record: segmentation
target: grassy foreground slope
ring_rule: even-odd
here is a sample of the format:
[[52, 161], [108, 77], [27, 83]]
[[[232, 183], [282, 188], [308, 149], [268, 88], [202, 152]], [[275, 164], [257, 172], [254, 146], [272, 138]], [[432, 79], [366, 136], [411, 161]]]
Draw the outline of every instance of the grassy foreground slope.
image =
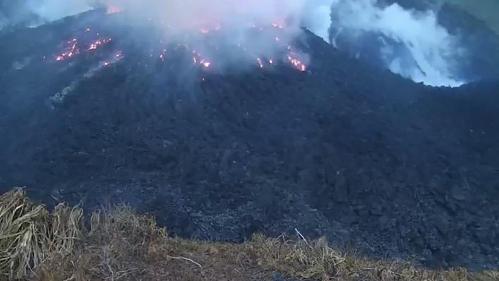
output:
[[458, 6], [477, 18], [483, 21], [493, 30], [499, 35], [499, 0], [444, 0], [444, 1]]
[[0, 280], [187, 280], [287, 280], [365, 280], [407, 280], [430, 281], [499, 280], [499, 272], [470, 273], [463, 269], [436, 271], [422, 269], [407, 263], [368, 260], [330, 248], [324, 240], [308, 241], [304, 238], [296, 240], [288, 240], [284, 238], [268, 238], [258, 235], [244, 244], [225, 244], [184, 240], [167, 236], [166, 230], [157, 226], [152, 218], [136, 214], [127, 207], [118, 207], [111, 210], [95, 212], [86, 220], [81, 209], [59, 205], [51, 213], [42, 205], [35, 204], [26, 197], [23, 190], [17, 189], [0, 196]]

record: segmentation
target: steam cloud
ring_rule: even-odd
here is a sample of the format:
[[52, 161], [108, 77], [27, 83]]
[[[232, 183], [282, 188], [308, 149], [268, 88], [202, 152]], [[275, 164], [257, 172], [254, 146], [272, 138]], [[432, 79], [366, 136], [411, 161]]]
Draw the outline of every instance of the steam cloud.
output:
[[[272, 57], [276, 52], [276, 46], [272, 40], [256, 39], [250, 27], [286, 26], [279, 34], [279, 45], [287, 45], [295, 38], [303, 24], [308, 24], [312, 28], [322, 26], [312, 15], [323, 6], [324, 0], [296, 0], [292, 1], [272, 0], [254, 0], [250, 1], [232, 0], [104, 0], [105, 5], [109, 7], [118, 7], [123, 9], [131, 22], [142, 22], [146, 21], [154, 22], [155, 26], [163, 28], [163, 32], [169, 40], [183, 38], [188, 34], [198, 33], [201, 29], [207, 32], [221, 28], [225, 35], [220, 38], [219, 44], [243, 46], [258, 56]], [[201, 42], [195, 42], [196, 38], [191, 37], [188, 41], [203, 52], [207, 52]], [[330, 23], [328, 12], [321, 21]]]
[[[246, 61], [254, 65], [256, 59], [269, 60], [282, 56], [282, 50], [287, 48], [301, 31], [301, 27], [307, 27], [327, 40], [330, 21], [330, 8], [331, 0], [295, 0], [291, 1], [273, 0], [255, 0], [249, 1], [239, 0], [87, 0], [29, 0], [24, 8], [40, 23], [52, 21], [102, 6], [117, 10], [124, 11], [120, 17], [126, 18], [126, 23], [135, 26], [152, 25], [156, 28], [160, 28], [166, 43], [188, 43], [190, 48], [201, 54], [203, 58], [208, 59], [216, 56], [199, 35], [200, 31], [206, 32], [217, 31], [217, 45], [227, 52], [221, 59], [219, 54], [216, 59], [217, 63], [221, 68], [230, 65], [244, 66]], [[255, 36], [255, 28], [267, 28], [273, 26], [279, 28], [278, 36], [272, 37], [259, 35]], [[300, 63], [308, 63], [308, 55], [293, 50]], [[143, 34], [135, 34], [129, 37], [134, 40], [141, 40]], [[234, 48], [243, 46], [244, 54]], [[264, 32], [267, 36], [272, 33]]]
[[94, 5], [89, 2], [91, 1], [75, 0], [71, 1], [65, 0], [30, 0], [28, 3], [28, 8], [35, 14], [43, 21], [53, 21], [65, 17], [78, 14], [92, 9]]
[[266, 24], [271, 23], [278, 19], [291, 21], [297, 28], [302, 24], [307, 24], [312, 30], [316, 29], [321, 36], [327, 37], [327, 31], [330, 23], [329, 16], [331, 0], [295, 0], [291, 1], [269, 0], [254, 0], [250, 1], [236, 0], [107, 0], [30, 0], [21, 2], [8, 0], [0, 0], [0, 26], [25, 21], [30, 17], [31, 21], [37, 20], [43, 22], [53, 21], [68, 16], [74, 15], [94, 8], [100, 5], [115, 6], [125, 10], [136, 19], [159, 19], [165, 26], [172, 27], [181, 32], [194, 28], [196, 29], [216, 23], [221, 23], [234, 26], [239, 26], [251, 22], [257, 24]]
[[19, 1], [5, 0], [0, 0], [0, 29], [7, 26], [18, 25], [25, 25], [29, 26], [33, 25], [37, 25], [80, 13], [93, 8], [89, 1], [80, 0], [73, 1], [57, 0], [24, 0]]
[[[250, 24], [266, 26], [279, 21], [286, 22], [287, 27], [280, 39], [284, 45], [292, 41], [300, 31], [300, 27], [305, 27], [339, 48], [348, 50], [354, 54], [383, 65], [392, 71], [415, 81], [435, 86], [458, 86], [465, 82], [454, 74], [459, 66], [457, 63], [464, 52], [458, 48], [457, 39], [438, 23], [437, 16], [433, 10], [423, 12], [405, 9], [397, 4], [385, 6], [379, 5], [377, 0], [254, 0], [250, 1], [236, 0], [74, 0], [28, 0], [22, 7], [9, 0], [0, 0], [0, 6], [5, 12], [0, 12], [0, 26], [14, 22], [44, 22], [51, 21], [92, 9], [99, 5], [114, 6], [125, 10], [130, 22], [152, 21], [169, 31], [168, 37], [183, 36], [190, 31], [197, 31], [201, 28], [231, 27], [230, 36], [223, 36], [227, 43], [248, 46], [256, 55], [271, 56], [275, 51], [274, 46], [256, 41], [246, 32]], [[31, 21], [25, 19], [31, 16]], [[203, 51], [202, 46], [196, 46]]]
[[422, 12], [413, 10], [407, 10], [396, 4], [385, 6], [378, 5], [377, 0], [335, 0], [332, 6], [332, 31], [331, 38], [332, 44], [340, 48], [345, 48], [355, 52], [357, 56], [369, 56], [368, 60], [378, 57], [381, 61], [375, 63], [384, 63], [391, 71], [412, 79], [412, 80], [434, 86], [458, 86], [464, 83], [454, 76], [459, 66], [457, 63], [463, 54], [458, 45], [458, 40], [438, 23], [436, 12], [430, 10]]

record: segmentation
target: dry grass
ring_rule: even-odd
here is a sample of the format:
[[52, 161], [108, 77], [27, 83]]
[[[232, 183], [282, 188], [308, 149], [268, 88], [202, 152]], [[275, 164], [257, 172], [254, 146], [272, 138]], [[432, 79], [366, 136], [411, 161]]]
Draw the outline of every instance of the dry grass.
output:
[[51, 215], [43, 205], [36, 205], [27, 199], [22, 189], [16, 189], [13, 191], [5, 194], [0, 197], [0, 273], [5, 277], [12, 279], [18, 279], [28, 275], [32, 269], [37, 267], [53, 252], [69, 254], [73, 251], [75, 241], [81, 237], [80, 229], [81, 229], [82, 210], [69, 208], [62, 205], [57, 206]]
[[1, 254], [0, 271], [5, 279], [42, 280], [46, 281], [67, 280], [207, 280], [212, 281], [236, 280], [241, 281], [272, 280], [272, 273], [277, 272], [297, 280], [428, 281], [486, 281], [499, 280], [499, 272], [470, 273], [464, 270], [434, 271], [422, 269], [407, 263], [392, 263], [384, 261], [374, 261], [339, 252], [329, 247], [325, 240], [308, 241], [304, 239], [292, 240], [281, 237], [273, 239], [257, 235], [249, 242], [241, 244], [198, 242], [168, 237], [165, 229], [158, 227], [152, 218], [135, 214], [130, 208], [123, 207], [92, 213], [85, 229], [82, 223], [83, 215], [81, 210], [60, 205], [50, 214], [44, 206], [35, 205], [26, 198], [24, 192], [18, 189], [0, 197], [0, 248]]
[[440, 271], [426, 270], [407, 263], [380, 261], [375, 261], [339, 252], [329, 247], [325, 239], [320, 239], [312, 242], [287, 240], [282, 238], [274, 239], [257, 236], [250, 244], [261, 264], [268, 268], [282, 272], [288, 275], [308, 280], [352, 280], [407, 281], [454, 281], [477, 280], [480, 276], [484, 280], [494, 280], [493, 275], [477, 274], [470, 273], [463, 269]]

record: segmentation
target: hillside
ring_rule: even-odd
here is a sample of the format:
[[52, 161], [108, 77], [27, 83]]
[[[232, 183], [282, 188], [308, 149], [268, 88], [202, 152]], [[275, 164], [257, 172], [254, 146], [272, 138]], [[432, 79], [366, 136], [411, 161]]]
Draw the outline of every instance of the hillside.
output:
[[[124, 201], [140, 212], [150, 213], [175, 236], [206, 241], [243, 242], [258, 232], [275, 238], [283, 233], [294, 234], [296, 228], [312, 239], [324, 236], [335, 247], [350, 247], [368, 256], [410, 260], [429, 267], [467, 267], [471, 269], [495, 269], [499, 263], [499, 208], [497, 204], [499, 177], [499, 102], [497, 82], [479, 82], [456, 89], [426, 87], [349, 57], [305, 29], [290, 46], [294, 54], [307, 54], [309, 60], [306, 69], [285, 54], [279, 63], [268, 62], [263, 68], [256, 63], [246, 69], [217, 70], [184, 45], [168, 46], [168, 58], [163, 60], [157, 32], [149, 26], [133, 26], [120, 14], [109, 15], [98, 11], [88, 13], [36, 28], [23, 29], [0, 36], [0, 149], [0, 186], [3, 191], [19, 185], [26, 186], [34, 198], [53, 206], [61, 202], [82, 205], [88, 212]], [[231, 53], [215, 36], [208, 39], [219, 59]], [[74, 56], [75, 41], [91, 44]], [[148, 34], [142, 38], [129, 34]]]
[[461, 0], [444, 0], [448, 3], [454, 4], [460, 7], [474, 16], [479, 19], [487, 23], [487, 25], [499, 35], [499, 2], [495, 0], [483, 0], [479, 1]]
[[47, 281], [70, 280], [213, 280], [237, 280], [241, 281], [260, 280], [288, 281], [295, 280], [310, 280], [415, 281], [419, 280], [434, 281], [494, 281], [499, 279], [499, 273], [494, 271], [468, 272], [464, 269], [432, 271], [416, 267], [408, 263], [370, 260], [330, 248], [325, 240], [309, 241], [304, 237], [291, 240], [283, 236], [274, 240], [258, 234], [244, 244], [215, 243], [185, 240], [169, 236], [164, 228], [159, 228], [151, 217], [138, 215], [125, 206], [94, 212], [87, 221], [83, 216], [81, 209], [60, 205], [50, 214], [44, 206], [36, 205], [27, 198], [22, 190], [17, 189], [0, 196], [0, 228], [3, 234], [0, 238], [0, 280], [9, 276], [13, 280], [36, 280]]

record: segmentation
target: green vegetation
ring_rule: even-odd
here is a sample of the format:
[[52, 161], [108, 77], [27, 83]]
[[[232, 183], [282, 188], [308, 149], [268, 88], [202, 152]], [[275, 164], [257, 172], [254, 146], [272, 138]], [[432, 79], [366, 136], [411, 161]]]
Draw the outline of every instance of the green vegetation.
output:
[[93, 213], [85, 225], [81, 210], [60, 205], [51, 213], [43, 206], [32, 203], [20, 188], [0, 196], [0, 279], [39, 280], [49, 281], [64, 280], [209, 280], [215, 281], [232, 280], [246, 281], [255, 280], [271, 280], [274, 273], [278, 272], [286, 276], [300, 280], [327, 280], [432, 281], [499, 280], [499, 272], [470, 273], [463, 269], [440, 271], [425, 270], [406, 263], [370, 260], [341, 252], [329, 247], [325, 240], [308, 241], [304, 238], [294, 241], [283, 238], [268, 238], [258, 235], [244, 244], [216, 243], [193, 241], [169, 237], [165, 229], [158, 227], [152, 218], [135, 214], [130, 208], [122, 207]]
[[454, 4], [460, 7], [472, 15], [479, 19], [483, 21], [493, 30], [499, 35], [499, 0], [443, 0], [449, 3]]

